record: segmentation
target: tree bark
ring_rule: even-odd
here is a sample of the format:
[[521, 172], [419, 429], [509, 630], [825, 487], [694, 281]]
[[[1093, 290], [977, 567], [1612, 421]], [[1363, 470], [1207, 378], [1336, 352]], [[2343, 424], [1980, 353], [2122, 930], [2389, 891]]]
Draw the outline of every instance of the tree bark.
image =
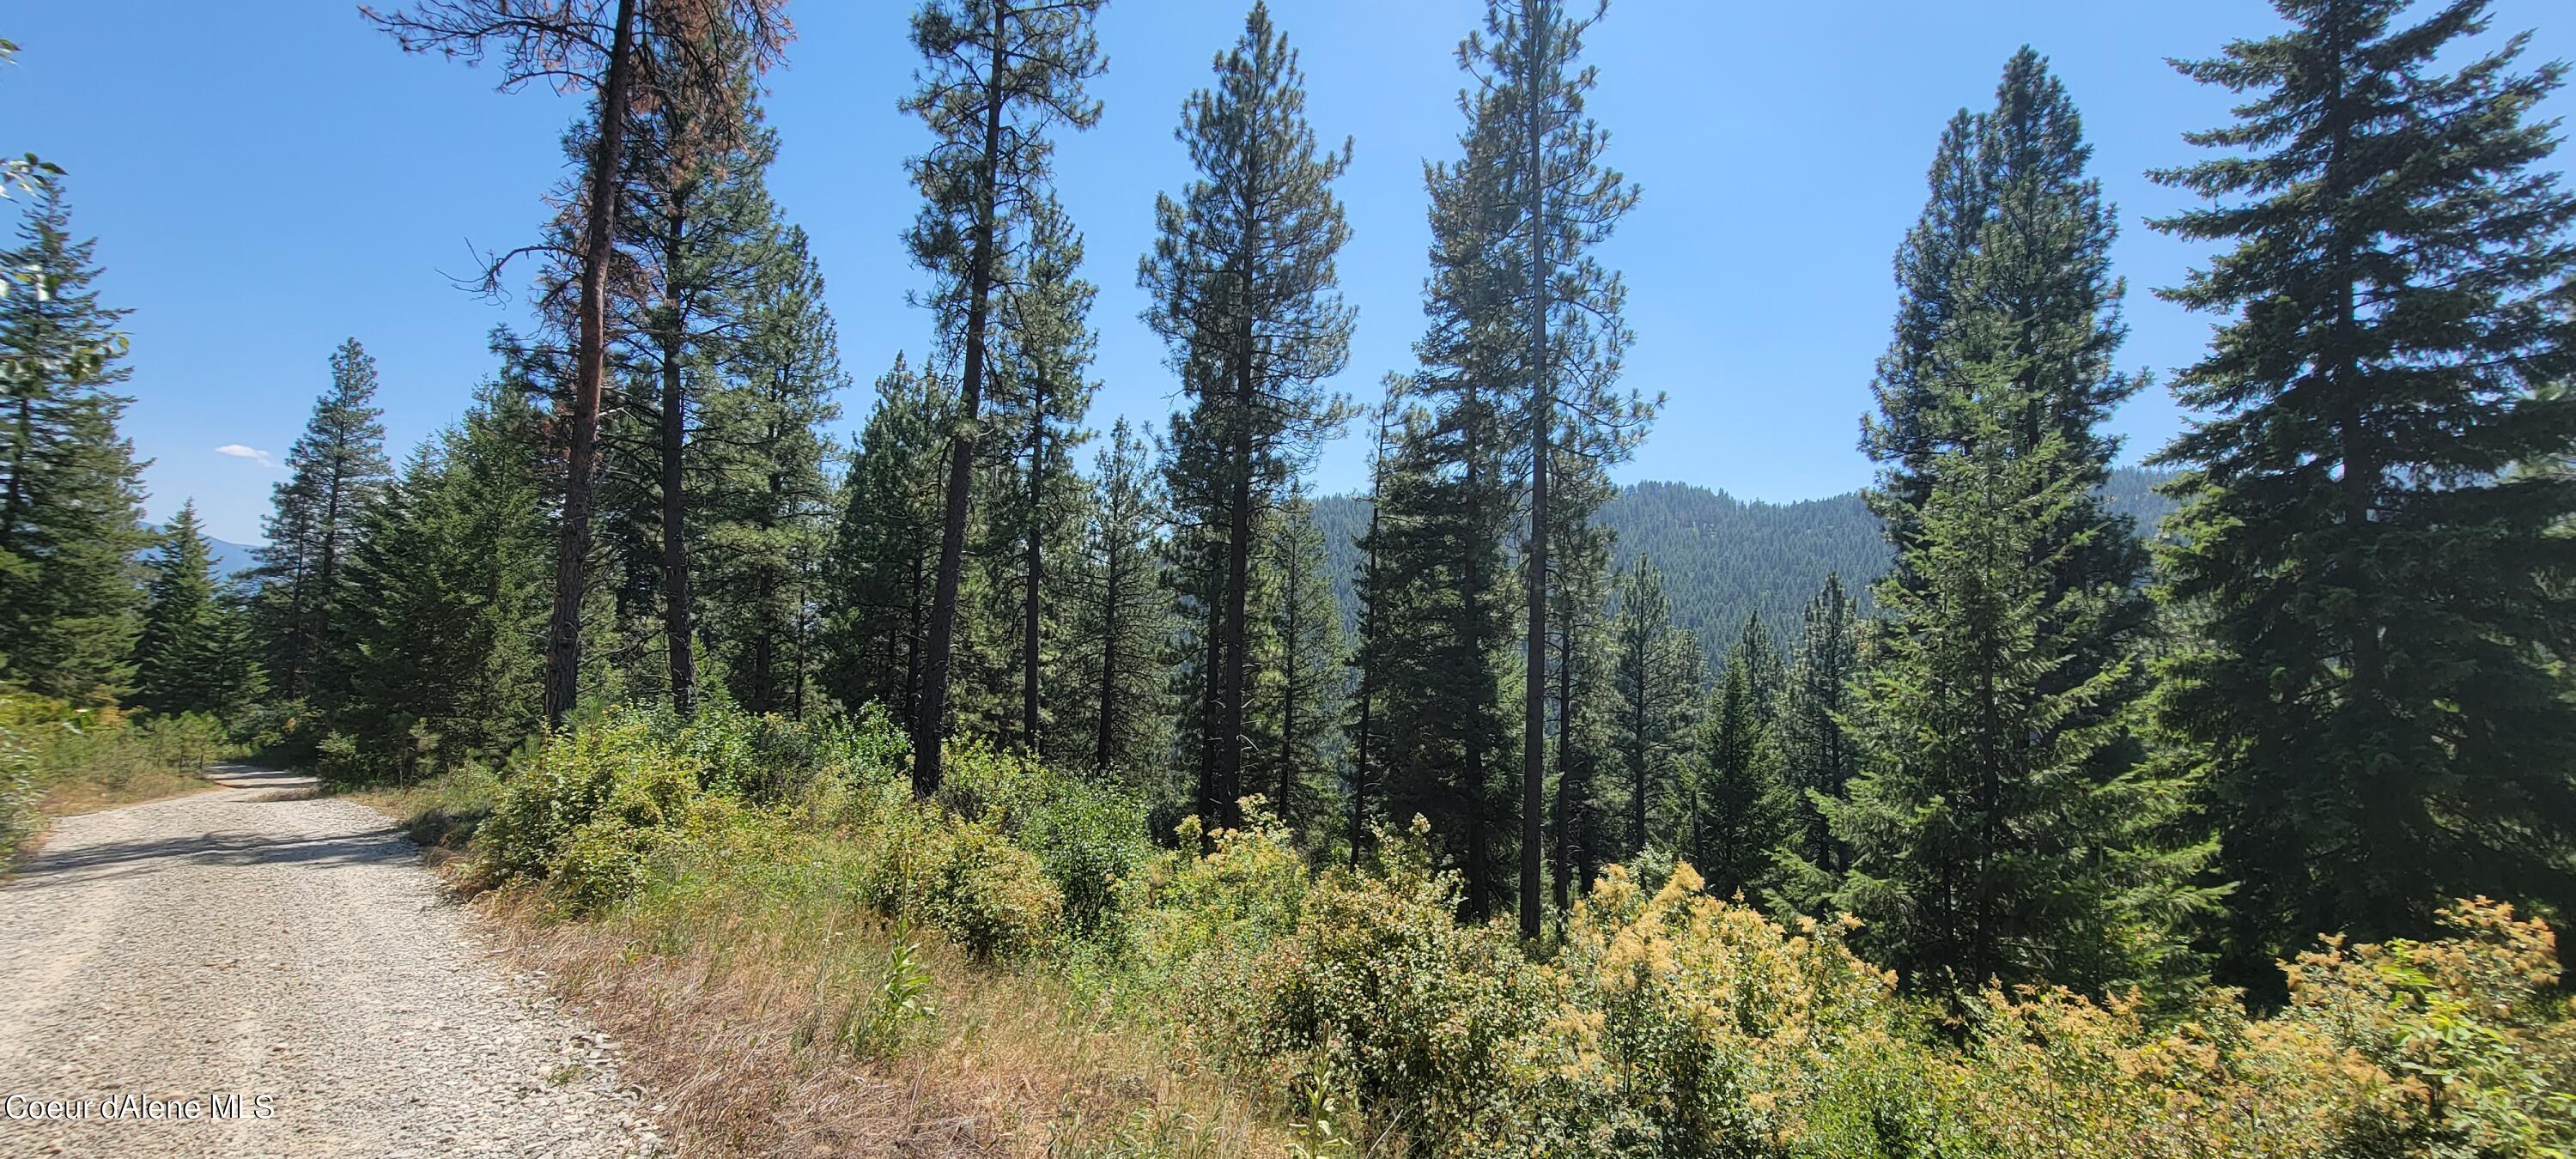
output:
[[1544, 2], [1530, 8], [1525, 75], [1526, 216], [1529, 220], [1529, 348], [1526, 358], [1529, 377], [1529, 439], [1531, 459], [1531, 529], [1528, 548], [1526, 652], [1525, 656], [1519, 925], [1525, 940], [1540, 935], [1540, 857], [1543, 815], [1549, 510], [1547, 488], [1551, 407], [1547, 330], [1549, 312], [1542, 158], [1544, 98], [1538, 83], [1551, 16]]
[[606, 284], [616, 210], [615, 179], [630, 98], [633, 29], [637, 0], [619, 0], [591, 167], [577, 319], [577, 369], [569, 417], [566, 477], [557, 548], [556, 585], [547, 646], [543, 706], [549, 727], [560, 727], [579, 698], [580, 637], [590, 525], [598, 421], [605, 370]]
[[1033, 388], [1029, 477], [1029, 518], [1026, 530], [1025, 565], [1022, 726], [1024, 746], [1033, 757], [1041, 751], [1040, 685], [1042, 554], [1046, 412], [1045, 384], [1042, 376], [1032, 376]]
[[676, 315], [661, 341], [659, 447], [660, 531], [665, 603], [664, 613], [669, 689], [674, 710], [684, 719], [693, 715], [698, 695], [692, 643], [694, 634], [693, 607], [685, 529], [684, 455], [686, 434], [681, 323]]
[[953, 427], [946, 484], [941, 548], [934, 590], [927, 655], [918, 690], [912, 727], [913, 787], [916, 797], [929, 797], [940, 785], [955, 623], [981, 397], [994, 255], [1003, 97], [1003, 26], [1006, 6], [998, 4], [992, 10], [993, 59], [987, 84], [980, 195], [970, 257], [968, 308], [958, 410]]

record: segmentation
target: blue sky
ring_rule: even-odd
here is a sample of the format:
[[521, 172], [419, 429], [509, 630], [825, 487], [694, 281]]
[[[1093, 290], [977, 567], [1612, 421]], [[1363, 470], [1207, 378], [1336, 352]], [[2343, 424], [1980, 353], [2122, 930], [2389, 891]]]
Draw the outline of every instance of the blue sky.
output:
[[[87, 0], [12, 6], [0, 29], [22, 52], [0, 77], [0, 150], [34, 150], [70, 170], [77, 228], [99, 237], [105, 298], [134, 310], [130, 432], [145, 457], [153, 518], [193, 495], [217, 537], [253, 542], [280, 469], [243, 451], [283, 458], [326, 380], [328, 351], [354, 334], [379, 358], [394, 456], [452, 419], [490, 368], [485, 333], [525, 312], [453, 288], [477, 249], [507, 248], [531, 238], [564, 167], [558, 139], [576, 104], [543, 91], [498, 95], [493, 72], [400, 53], [344, 0], [273, 0], [252, 4]], [[1603, 77], [1592, 107], [1645, 198], [1602, 254], [1630, 280], [1631, 384], [1671, 400], [1624, 479], [1677, 479], [1777, 502], [1843, 492], [1868, 480], [1855, 432], [1894, 303], [1889, 256], [1923, 201], [1922, 176], [1942, 122], [1961, 104], [1985, 106], [2005, 58], [2024, 42], [2048, 54], [2084, 113], [2098, 172], [2122, 213], [2116, 268], [2130, 283], [2128, 365], [2164, 374], [2195, 359], [2211, 324], [2152, 298], [2205, 254], [2146, 229], [2141, 220], [2187, 203], [2141, 172], [2193, 159], [2180, 133], [2222, 122], [2229, 98], [2185, 80], [2162, 63], [2274, 28], [2270, 6], [2253, 0], [1743, 3], [1618, 0], [1587, 46]], [[903, 302], [918, 280], [896, 240], [918, 204], [899, 167], [925, 136], [894, 104], [912, 82], [903, 1], [804, 0], [790, 8], [800, 33], [766, 103], [784, 144], [770, 182], [787, 213], [811, 232], [855, 386], [840, 428], [855, 431], [873, 378], [899, 350], [923, 350], [928, 318]], [[1482, 13], [1472, 0], [1274, 0], [1274, 17], [1304, 55], [1314, 123], [1327, 138], [1356, 137], [1357, 163], [1340, 187], [1354, 231], [1340, 274], [1361, 316], [1344, 389], [1370, 398], [1382, 373], [1408, 366], [1424, 265], [1422, 161], [1455, 153], [1455, 45]], [[1135, 260], [1151, 244], [1153, 196], [1190, 178], [1172, 131], [1180, 103], [1241, 26], [1232, 0], [1114, 0], [1102, 19], [1104, 122], [1059, 147], [1061, 197], [1088, 236], [1087, 274], [1101, 286], [1098, 427], [1120, 412], [1161, 425], [1173, 388], [1158, 341], [1136, 320]], [[2541, 0], [2498, 0], [2496, 34], [2537, 25], [2535, 59], [2576, 56], [2576, 21]], [[2169, 438], [2183, 420], [2159, 385], [2115, 418], [2133, 457]], [[1361, 481], [1361, 448], [1349, 438], [1324, 456], [1316, 488], [1348, 490]]]

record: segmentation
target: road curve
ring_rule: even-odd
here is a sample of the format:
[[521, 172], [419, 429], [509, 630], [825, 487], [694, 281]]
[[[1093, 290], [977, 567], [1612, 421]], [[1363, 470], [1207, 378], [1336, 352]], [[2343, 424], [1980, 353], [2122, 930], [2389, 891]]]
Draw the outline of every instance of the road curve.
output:
[[59, 819], [40, 853], [0, 890], [0, 1156], [43, 1155], [630, 1155], [662, 1150], [640, 1091], [619, 1084], [613, 1047], [500, 965], [477, 936], [476, 917], [451, 901], [384, 816], [350, 801], [309, 797], [309, 782], [239, 770], [221, 790]]

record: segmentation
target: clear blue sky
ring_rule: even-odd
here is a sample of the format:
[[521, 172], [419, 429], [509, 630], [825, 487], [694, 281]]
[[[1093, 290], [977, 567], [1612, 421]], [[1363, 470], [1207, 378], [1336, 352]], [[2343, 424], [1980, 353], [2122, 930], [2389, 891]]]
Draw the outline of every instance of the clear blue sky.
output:
[[[0, 29], [22, 52], [0, 81], [0, 150], [35, 150], [69, 169], [78, 229], [99, 236], [105, 298], [134, 310], [130, 431], [144, 456], [155, 519], [193, 495], [218, 538], [254, 542], [278, 469], [217, 447], [285, 453], [327, 379], [326, 354], [354, 334], [378, 357], [394, 456], [454, 418], [491, 365], [483, 340], [494, 323], [523, 321], [524, 303], [493, 305], [451, 286], [475, 248], [505, 248], [531, 239], [564, 164], [558, 140], [575, 104], [542, 91], [497, 95], [492, 71], [400, 53], [344, 0], [58, 2], [9, 6]], [[2210, 324], [2151, 298], [2204, 254], [2145, 229], [2141, 219], [2185, 204], [2140, 174], [2194, 157], [2178, 134], [2222, 122], [2228, 97], [2184, 80], [2162, 63], [2275, 27], [2260, 0], [1752, 3], [1618, 0], [1587, 46], [1603, 77], [1592, 107], [1645, 198], [1603, 255], [1630, 280], [1631, 383], [1671, 401], [1625, 479], [1675, 479], [1782, 502], [1851, 490], [1870, 476], [1855, 433], [1894, 302], [1889, 256], [1923, 201], [1922, 176], [1943, 121], [1962, 104], [1985, 106], [2005, 58], [2024, 42], [2049, 55], [2084, 113], [2098, 171], [2122, 213], [2117, 268], [2130, 282], [2128, 364], [2163, 374], [2196, 358]], [[903, 1], [803, 0], [790, 8], [800, 34], [767, 102], [784, 144], [771, 184], [788, 214], [811, 232], [854, 379], [842, 428], [856, 430], [874, 377], [899, 349], [922, 351], [928, 319], [902, 302], [918, 279], [896, 242], [917, 203], [899, 168], [925, 137], [894, 105], [911, 84]], [[1409, 365], [1427, 242], [1419, 166], [1456, 150], [1454, 45], [1482, 13], [1473, 0], [1275, 0], [1274, 16], [1303, 54], [1319, 131], [1356, 137], [1357, 163], [1340, 188], [1355, 232], [1340, 269], [1360, 327], [1343, 389], [1370, 398], [1382, 373]], [[1241, 26], [1232, 0], [1113, 0], [1102, 20], [1104, 122], [1059, 148], [1061, 196], [1088, 236], [1088, 275], [1102, 287], [1099, 426], [1119, 412], [1162, 424], [1173, 387], [1158, 343], [1136, 320], [1135, 259], [1150, 245], [1152, 198], [1191, 176], [1171, 132], [1180, 102]], [[2576, 16], [2543, 0], [2499, 0], [2497, 34], [2537, 25], [2535, 59], [2576, 56]], [[2158, 386], [2115, 419], [2134, 457], [2177, 431], [2182, 418]], [[1361, 480], [1360, 447], [1348, 439], [1325, 455], [1317, 487], [1348, 490]]]

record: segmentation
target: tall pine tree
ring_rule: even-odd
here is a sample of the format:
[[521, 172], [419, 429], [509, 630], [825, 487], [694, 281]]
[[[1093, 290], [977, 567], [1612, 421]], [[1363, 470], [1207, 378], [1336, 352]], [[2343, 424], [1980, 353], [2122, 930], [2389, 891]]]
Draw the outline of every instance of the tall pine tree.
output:
[[1304, 114], [1306, 96], [1296, 54], [1256, 0], [1237, 44], [1215, 59], [1216, 83], [1185, 100], [1179, 135], [1199, 175], [1177, 197], [1158, 197], [1156, 247], [1139, 262], [1139, 284], [1153, 299], [1144, 319], [1164, 340], [1189, 402], [1171, 423], [1171, 491], [1181, 527], [1175, 545], [1198, 633], [1193, 668], [1202, 686], [1197, 810], [1214, 825], [1239, 826], [1251, 677], [1253, 571], [1263, 522], [1322, 436], [1342, 421], [1342, 402], [1316, 386], [1345, 365], [1354, 314], [1336, 290], [1335, 259], [1349, 232], [1330, 186], [1349, 166], [1349, 144], [1325, 152]]
[[345, 652], [339, 614], [354, 598], [345, 566], [358, 540], [362, 515], [390, 479], [381, 414], [374, 400], [379, 383], [375, 361], [353, 337], [330, 354], [331, 386], [318, 398], [304, 433], [290, 449], [286, 465], [291, 476], [273, 488], [272, 511], [263, 524], [269, 543], [258, 551], [259, 613], [268, 666], [276, 675], [279, 694], [291, 698], [339, 694], [337, 661]]

